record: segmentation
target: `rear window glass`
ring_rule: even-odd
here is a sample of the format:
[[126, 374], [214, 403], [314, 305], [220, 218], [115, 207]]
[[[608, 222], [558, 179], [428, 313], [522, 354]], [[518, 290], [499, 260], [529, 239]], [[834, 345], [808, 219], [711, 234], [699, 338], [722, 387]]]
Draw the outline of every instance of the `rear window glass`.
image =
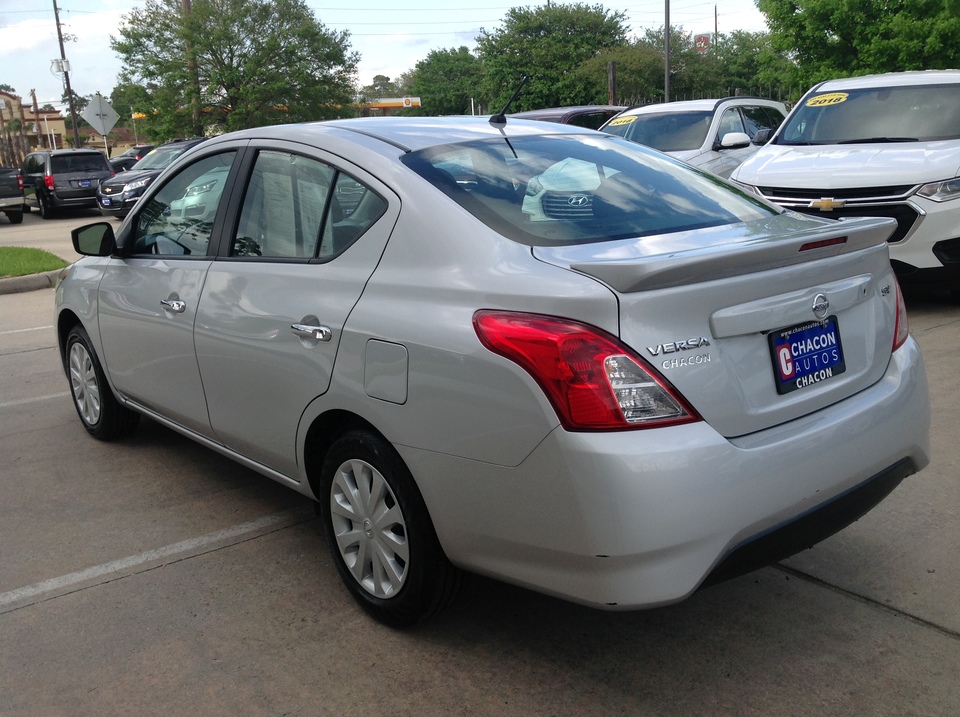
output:
[[807, 96], [788, 119], [777, 144], [842, 144], [947, 140], [960, 138], [960, 85], [936, 85], [888, 87], [821, 92]]
[[495, 231], [518, 242], [538, 246], [586, 243], [674, 232], [749, 221], [777, 213], [776, 209], [735, 189], [719, 179], [633, 143], [604, 135], [554, 135], [490, 140], [437, 147], [405, 155], [402, 161]]
[[112, 171], [105, 157], [100, 154], [78, 154], [74, 155], [51, 156], [51, 173], [58, 174], [78, 172], [101, 171]]

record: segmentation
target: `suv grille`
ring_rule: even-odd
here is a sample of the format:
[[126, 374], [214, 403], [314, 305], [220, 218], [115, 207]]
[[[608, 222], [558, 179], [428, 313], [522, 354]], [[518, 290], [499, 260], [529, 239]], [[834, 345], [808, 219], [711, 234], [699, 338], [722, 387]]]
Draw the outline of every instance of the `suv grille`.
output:
[[[806, 189], [771, 187], [757, 187], [764, 197], [786, 208], [802, 213], [825, 218], [838, 219], [848, 217], [883, 217], [896, 219], [897, 227], [887, 242], [892, 243], [902, 241], [910, 231], [921, 215], [906, 199], [916, 191], [916, 185], [900, 186], [832, 189]], [[810, 205], [820, 200], [833, 200], [844, 204], [828, 209]]]

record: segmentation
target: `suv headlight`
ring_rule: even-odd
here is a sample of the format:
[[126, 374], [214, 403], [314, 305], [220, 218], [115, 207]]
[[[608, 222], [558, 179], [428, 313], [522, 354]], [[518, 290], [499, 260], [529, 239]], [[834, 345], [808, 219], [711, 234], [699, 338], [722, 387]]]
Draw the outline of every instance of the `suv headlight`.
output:
[[955, 199], [960, 198], [960, 178], [954, 178], [954, 179], [938, 182], [931, 183], [923, 186], [917, 191], [917, 195], [930, 199], [937, 202], [943, 202]]
[[125, 186], [124, 191], [128, 191], [136, 189], [140, 189], [148, 185], [152, 178], [144, 178], [130, 183]]

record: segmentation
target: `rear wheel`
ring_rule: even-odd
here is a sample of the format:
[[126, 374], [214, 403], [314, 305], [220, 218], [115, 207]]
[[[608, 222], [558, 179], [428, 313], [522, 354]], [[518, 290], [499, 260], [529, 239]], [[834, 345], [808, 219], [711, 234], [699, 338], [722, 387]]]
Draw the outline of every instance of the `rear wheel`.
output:
[[55, 213], [50, 200], [46, 198], [43, 194], [38, 192], [37, 196], [40, 218], [47, 219], [53, 218]]
[[351, 594], [368, 613], [381, 622], [396, 627], [409, 626], [434, 615], [449, 605], [459, 592], [463, 574], [447, 560], [440, 545], [421, 495], [403, 461], [390, 444], [368, 430], [353, 430], [337, 440], [328, 453], [321, 472], [320, 515], [337, 570]]
[[79, 417], [88, 433], [101, 440], [111, 440], [130, 434], [136, 427], [140, 418], [139, 414], [121, 405], [113, 395], [87, 333], [81, 326], [75, 326], [68, 334], [66, 344], [66, 364], [72, 397]]

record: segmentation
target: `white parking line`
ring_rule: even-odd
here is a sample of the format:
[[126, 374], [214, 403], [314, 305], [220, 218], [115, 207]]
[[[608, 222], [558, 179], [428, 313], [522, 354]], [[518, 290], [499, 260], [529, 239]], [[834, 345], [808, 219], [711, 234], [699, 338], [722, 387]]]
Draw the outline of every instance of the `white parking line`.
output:
[[9, 401], [0, 403], [0, 409], [15, 406], [50, 400], [63, 398], [72, 395], [68, 392], [62, 392], [60, 393], [52, 394], [43, 396]]
[[0, 336], [11, 334], [23, 333], [32, 331], [51, 330], [54, 328], [51, 324], [50, 326], [33, 327], [22, 329], [10, 330], [4, 331], [0, 331]]
[[294, 509], [260, 518], [225, 529], [117, 560], [0, 594], [0, 609], [15, 602], [49, 593], [68, 589], [90, 580], [124, 571], [143, 564], [186, 554], [212, 544], [254, 532], [296, 518], [305, 513], [302, 509]]

